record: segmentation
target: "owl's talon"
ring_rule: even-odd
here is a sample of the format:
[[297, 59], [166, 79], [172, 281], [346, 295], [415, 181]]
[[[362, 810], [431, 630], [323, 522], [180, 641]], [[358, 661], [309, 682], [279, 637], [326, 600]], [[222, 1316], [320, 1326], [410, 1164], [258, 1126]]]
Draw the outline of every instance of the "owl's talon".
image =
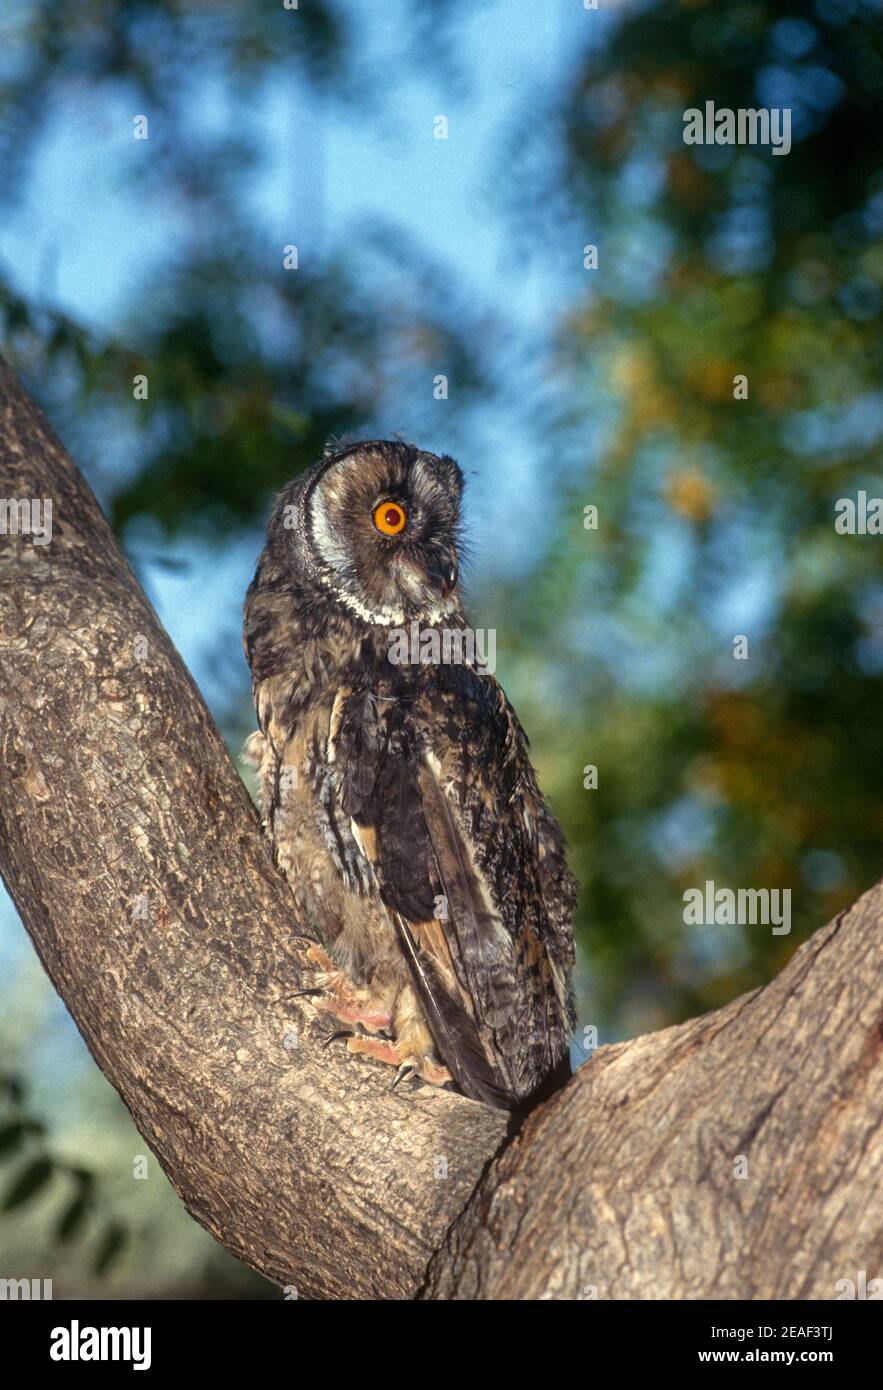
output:
[[317, 1010], [327, 1013], [341, 1022], [376, 1036], [384, 1036], [391, 1023], [390, 1013], [383, 1000], [375, 996], [366, 988], [353, 983], [321, 946], [314, 943], [306, 953], [307, 958], [319, 971], [319, 985], [298, 989], [297, 996], [314, 998]]
[[397, 1052], [393, 1041], [376, 1037], [354, 1035], [347, 1043], [347, 1050], [352, 1053], [369, 1057], [376, 1061], [389, 1065], [399, 1066], [401, 1060]]
[[410, 1052], [403, 1058], [399, 1049], [401, 1045], [391, 1038], [387, 1039], [376, 1036], [363, 1036], [355, 1035], [346, 1043], [348, 1051], [397, 1068], [397, 1074], [390, 1089], [395, 1089], [402, 1080], [416, 1078], [431, 1085], [442, 1087], [453, 1081], [449, 1071], [434, 1061], [429, 1054], [417, 1056]]
[[447, 1068], [429, 1058], [424, 1058], [418, 1067], [418, 1074], [421, 1080], [430, 1085], [443, 1089], [456, 1091], [457, 1089], [450, 1072]]
[[401, 1082], [419, 1075], [419, 1069], [417, 1064], [411, 1060], [406, 1060], [400, 1064], [397, 1074], [392, 1083], [390, 1089], [395, 1090]]
[[382, 1036], [390, 1021], [389, 1013], [373, 1006], [370, 1001], [361, 1000], [339, 989], [319, 991], [324, 997], [315, 1003], [316, 1010], [329, 1014], [340, 1022], [351, 1025], [375, 1036]]

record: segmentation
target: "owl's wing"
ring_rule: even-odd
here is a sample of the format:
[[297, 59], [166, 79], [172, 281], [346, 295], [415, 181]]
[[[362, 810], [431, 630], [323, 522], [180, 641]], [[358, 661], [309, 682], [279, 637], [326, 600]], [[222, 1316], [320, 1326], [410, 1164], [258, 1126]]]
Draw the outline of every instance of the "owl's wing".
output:
[[511, 1105], [525, 1099], [566, 1062], [569, 1031], [568, 977], [572, 958], [569, 917], [573, 899], [560, 834], [538, 790], [521, 729], [497, 682], [463, 667], [445, 669], [413, 699], [384, 701], [373, 694], [343, 692], [335, 707], [329, 748], [342, 806], [373, 867], [440, 1056], [465, 1094], [495, 1104]]

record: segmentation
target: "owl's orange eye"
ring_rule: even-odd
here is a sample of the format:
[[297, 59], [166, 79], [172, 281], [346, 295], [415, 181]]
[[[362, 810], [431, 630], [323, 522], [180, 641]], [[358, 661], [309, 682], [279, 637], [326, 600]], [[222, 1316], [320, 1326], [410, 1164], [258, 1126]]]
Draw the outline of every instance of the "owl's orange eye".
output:
[[404, 528], [407, 520], [405, 511], [399, 504], [387, 501], [376, 507], [373, 514], [373, 520], [376, 527], [381, 533], [390, 536], [399, 534]]

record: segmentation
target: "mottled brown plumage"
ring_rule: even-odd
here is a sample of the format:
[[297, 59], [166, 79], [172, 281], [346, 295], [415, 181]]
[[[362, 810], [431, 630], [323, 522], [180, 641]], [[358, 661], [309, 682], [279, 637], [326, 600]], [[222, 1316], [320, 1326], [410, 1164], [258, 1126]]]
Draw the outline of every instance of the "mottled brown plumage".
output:
[[269, 523], [267, 542], [246, 600], [244, 638], [260, 731], [250, 739], [249, 754], [260, 770], [261, 800], [267, 829], [300, 911], [330, 951], [312, 956], [324, 969], [325, 1007], [353, 1025], [349, 1048], [440, 1083], [448, 1077], [468, 1096], [505, 1107], [526, 1105], [568, 1071], [575, 884], [566, 867], [561, 833], [538, 788], [522, 728], [498, 683], [465, 652], [448, 664], [396, 664], [390, 657], [393, 634], [415, 622], [423, 630], [467, 632], [456, 576], [462, 475], [456, 463], [399, 443], [362, 443], [329, 455], [281, 494]]

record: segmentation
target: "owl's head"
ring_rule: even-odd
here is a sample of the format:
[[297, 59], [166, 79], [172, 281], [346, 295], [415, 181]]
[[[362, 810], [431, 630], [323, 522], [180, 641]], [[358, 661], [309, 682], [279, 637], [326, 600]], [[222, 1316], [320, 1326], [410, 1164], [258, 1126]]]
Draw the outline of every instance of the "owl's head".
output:
[[300, 579], [312, 580], [344, 606], [371, 624], [399, 626], [414, 619], [435, 624], [458, 609], [458, 529], [464, 477], [456, 462], [396, 441], [369, 441], [329, 454], [287, 489], [279, 499], [269, 531], [278, 555], [287, 556]]

